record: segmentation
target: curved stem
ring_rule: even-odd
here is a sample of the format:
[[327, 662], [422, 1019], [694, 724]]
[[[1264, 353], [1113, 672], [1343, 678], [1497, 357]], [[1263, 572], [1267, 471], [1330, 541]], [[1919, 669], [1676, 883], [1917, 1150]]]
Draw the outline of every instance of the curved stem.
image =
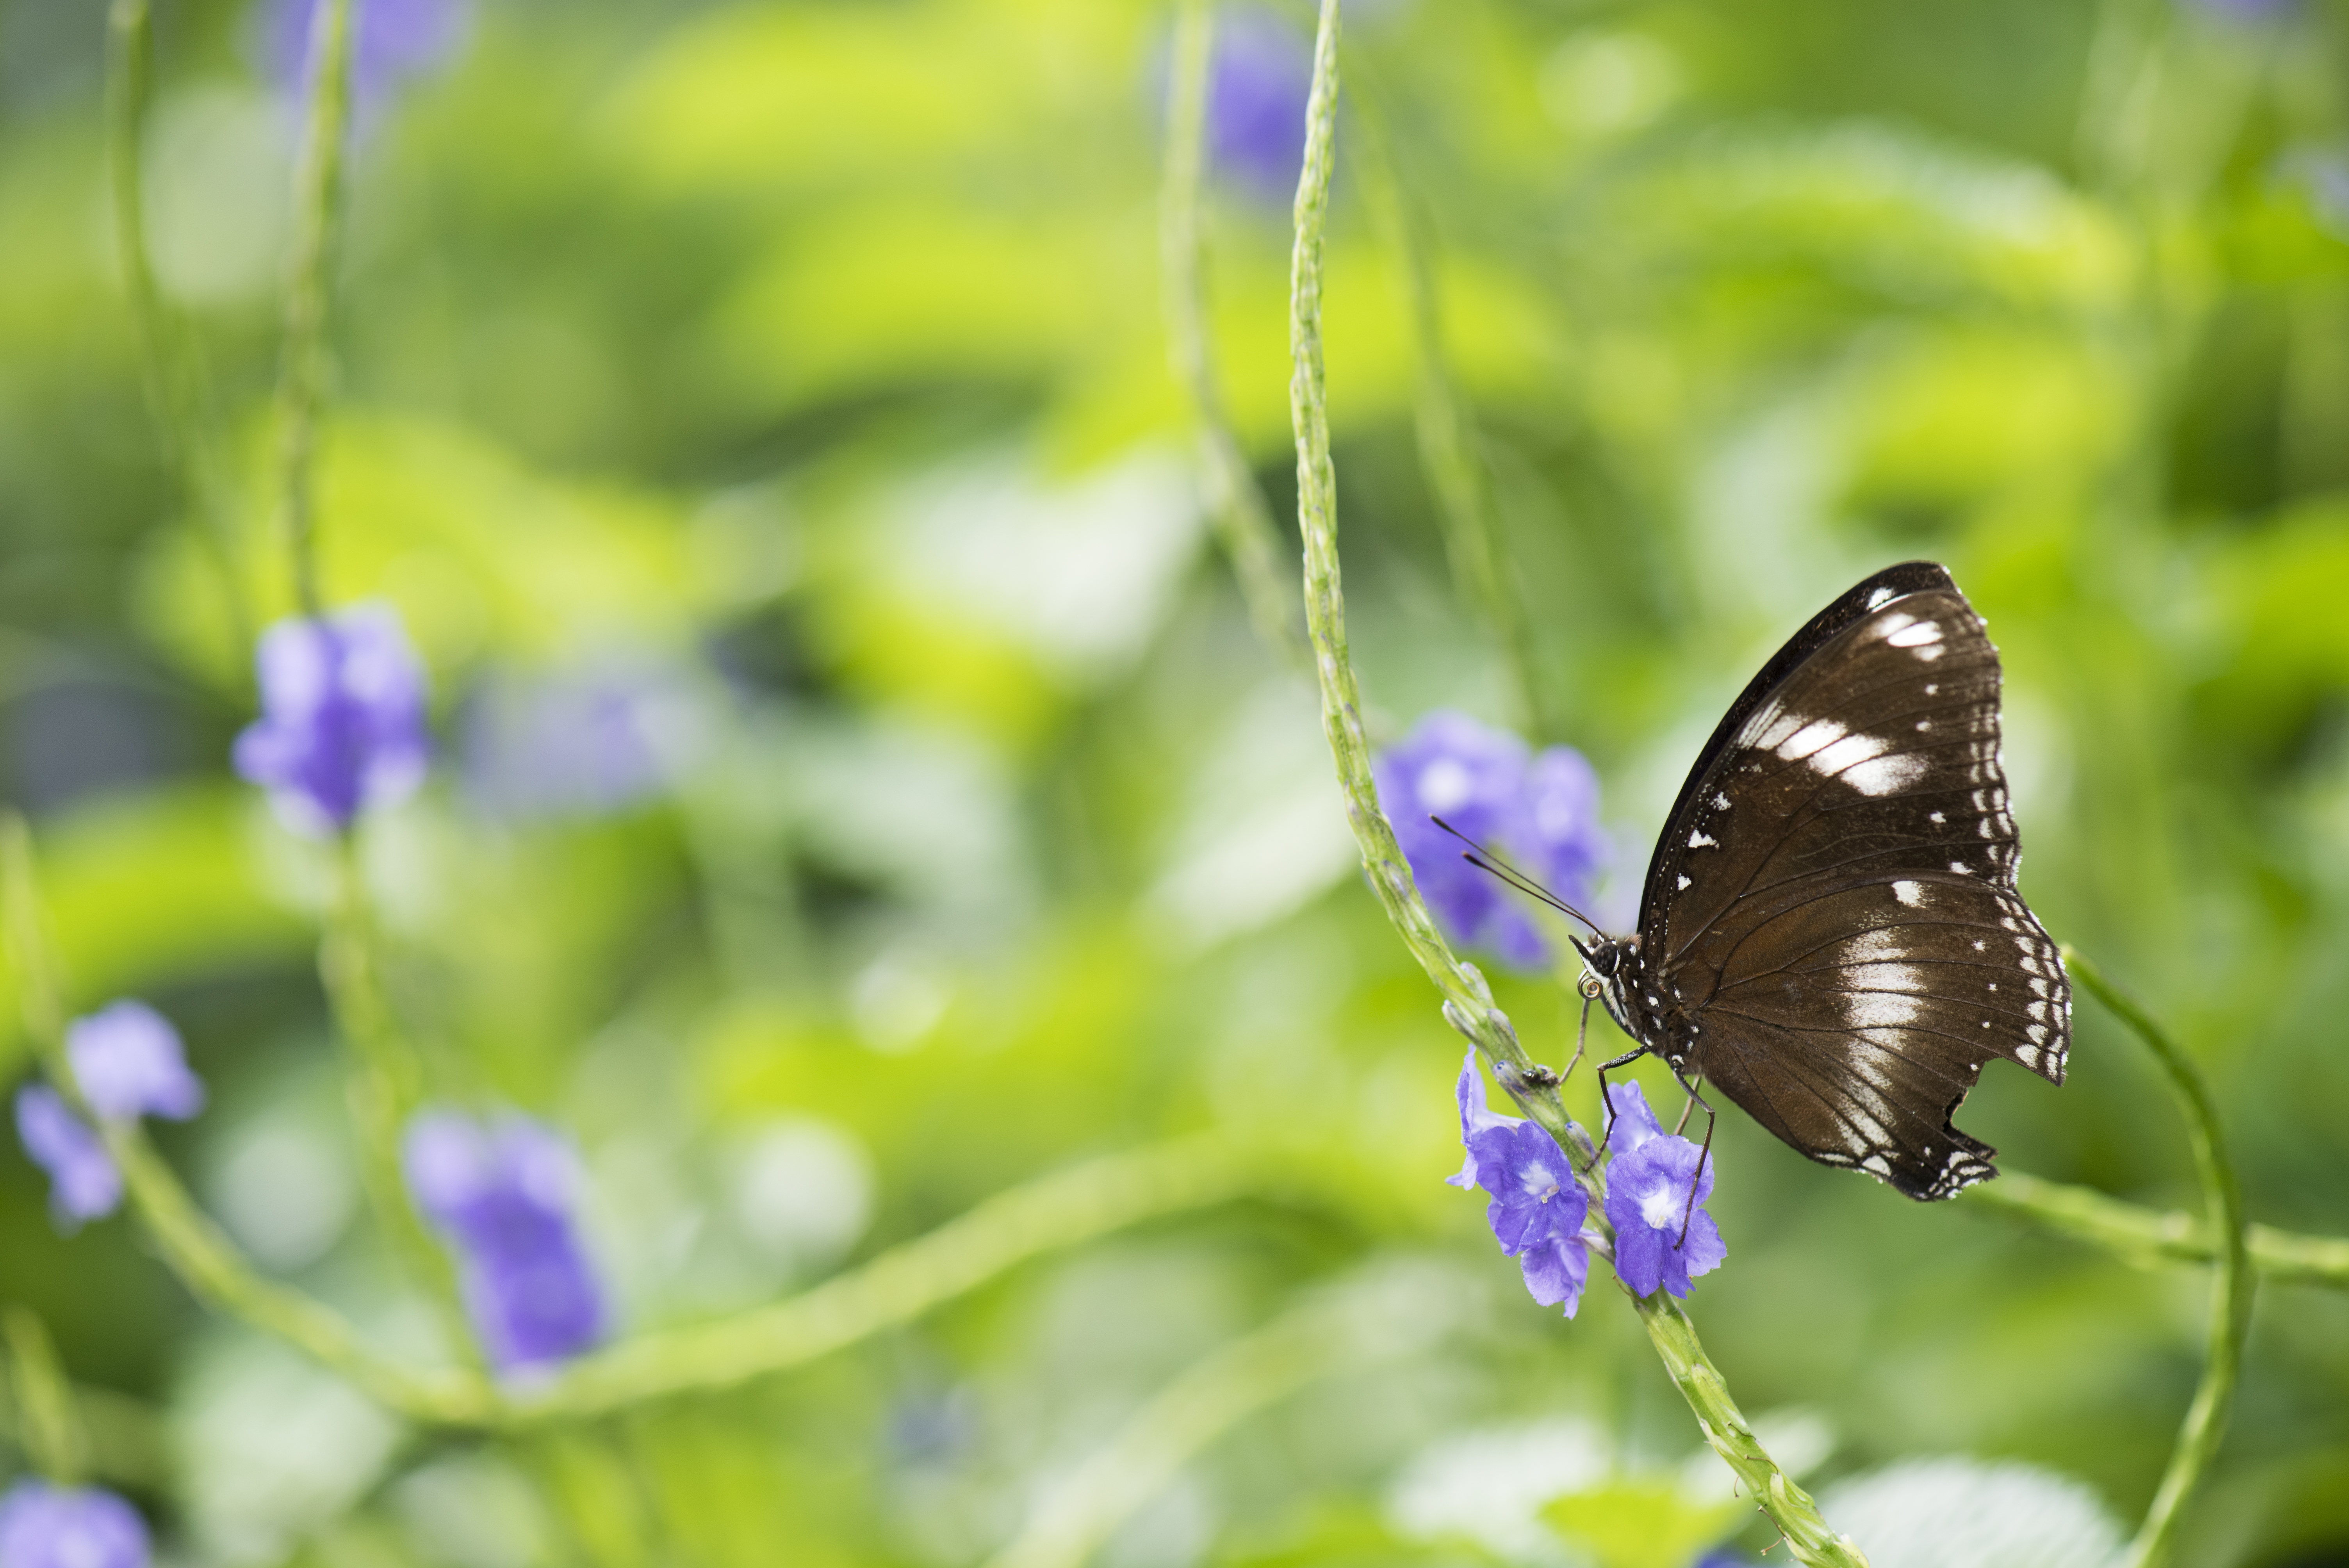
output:
[[8, 1387], [14, 1402], [17, 1433], [36, 1470], [60, 1486], [80, 1485], [88, 1469], [90, 1446], [74, 1392], [43, 1320], [27, 1307], [13, 1304], [0, 1313], [0, 1336], [7, 1345]]
[[[1322, 249], [1334, 143], [1337, 12], [1333, 0], [1323, 0], [1303, 167], [1295, 211], [1290, 320], [1292, 350], [1291, 409], [1298, 449], [1299, 522], [1303, 542], [1306, 617], [1321, 700], [1324, 731], [1334, 758], [1349, 819], [1374, 892], [1404, 944], [1444, 996], [1444, 1016], [1495, 1063], [1520, 1073], [1533, 1064], [1476, 968], [1454, 955], [1419, 892], [1406, 859], [1379, 806], [1355, 672], [1350, 665], [1336, 542], [1336, 480], [1330, 451], [1320, 325]], [[1553, 1091], [1527, 1101], [1531, 1113], [1561, 1140], [1575, 1136]]]
[[53, 1085], [101, 1134], [124, 1179], [126, 1193], [166, 1263], [197, 1297], [304, 1351], [388, 1408], [420, 1422], [487, 1425], [496, 1412], [487, 1390], [466, 1380], [411, 1374], [367, 1347], [347, 1320], [303, 1294], [259, 1276], [227, 1236], [203, 1214], [135, 1123], [102, 1121], [82, 1097], [67, 1059], [60, 980], [42, 915], [28, 828], [20, 815], [0, 817], [0, 894], [28, 1034]]
[[[1997, 1181], [1967, 1189], [1963, 1201], [1971, 1205], [1993, 1207], [2048, 1229], [2104, 1248], [2130, 1263], [2149, 1268], [2169, 1263], [2210, 1263], [2220, 1252], [2210, 1224], [2181, 1211], [2158, 1211], [2119, 1200], [2086, 1187], [2052, 1181], [2020, 1171], [2003, 1171]], [[2349, 1289], [2349, 1238], [2307, 1235], [2253, 1222], [2246, 1230], [2251, 1264], [2265, 1282]]]
[[228, 507], [206, 382], [187, 323], [167, 306], [154, 274], [146, 232], [141, 147], [153, 70], [151, 0], [114, 0], [109, 9], [106, 101], [109, 171], [117, 253], [140, 346], [145, 393], [180, 496], [202, 523], [198, 531], [219, 581], [232, 647], [245, 649], [252, 645], [254, 621]]
[[[1430, 913], [1378, 801], [1346, 638], [1337, 542], [1335, 469], [1330, 453], [1321, 337], [1322, 252], [1333, 157], [1338, 67], [1339, 2], [1320, 0], [1303, 168], [1297, 200], [1291, 291], [1291, 406], [1298, 449], [1300, 528], [1304, 543], [1307, 621], [1321, 696], [1324, 724], [1350, 820], [1374, 891], [1393, 926], [1444, 995], [1444, 1016], [1485, 1052], [1502, 1083], [1535, 1119], [1588, 1161], [1588, 1140], [1568, 1120], [1554, 1087], [1532, 1089], [1522, 1074], [1529, 1060], [1479, 973], [1453, 954]], [[1855, 1545], [1831, 1532], [1808, 1497], [1774, 1463], [1739, 1415], [1719, 1373], [1709, 1362], [1684, 1312], [1661, 1293], [1638, 1305], [1664, 1364], [1714, 1448], [1735, 1470], [1804, 1563], [1863, 1568], [1866, 1559]]]
[[1472, 614], [1480, 616], [1499, 654], [1513, 723], [1537, 742], [1549, 736], [1534, 676], [1531, 628], [1522, 602], [1506, 577], [1494, 501], [1474, 417], [1450, 376], [1423, 224], [1409, 201], [1392, 141], [1376, 97], [1357, 93], [1356, 124], [1363, 130], [1365, 187], [1370, 207], [1401, 273], [1417, 365], [1413, 416], [1421, 462], [1434, 498], [1454, 587]]
[[336, 842], [336, 893], [320, 954], [320, 972], [338, 1031], [348, 1051], [346, 1077], [348, 1101], [358, 1139], [361, 1181], [376, 1217], [406, 1267], [425, 1287], [440, 1319], [445, 1339], [470, 1377], [486, 1379], [487, 1369], [449, 1256], [419, 1214], [408, 1189], [401, 1162], [400, 1130], [419, 1100], [421, 1072], [409, 1041], [402, 1037], [382, 986], [378, 933], [366, 897], [364, 870], [356, 837], [346, 831]]
[[1258, 637], [1282, 657], [1301, 662], [1304, 652], [1283, 578], [1273, 514], [1228, 423], [1216, 381], [1206, 316], [1202, 200], [1207, 103], [1215, 30], [1214, 13], [1207, 0], [1178, 0], [1169, 88], [1161, 205], [1161, 240], [1164, 301], [1172, 369], [1192, 408], [1213, 527], [1229, 560]]
[[295, 185], [294, 249], [287, 285], [278, 401], [280, 512], [292, 565], [294, 596], [301, 614], [316, 618], [323, 610], [315, 539], [316, 428], [327, 375], [326, 334], [340, 227], [350, 86], [355, 0], [319, 0], [311, 14], [314, 31], [307, 67], [307, 108]]
[[637, 1337], [577, 1361], [543, 1388], [514, 1396], [521, 1418], [588, 1418], [674, 1394], [723, 1389], [810, 1361], [899, 1323], [906, 1322], [1041, 1253], [1072, 1246], [1152, 1217], [1225, 1201], [1251, 1188], [1255, 1168], [1221, 1139], [1208, 1136], [1109, 1157], [997, 1195], [942, 1227], [784, 1301], [697, 1326]]
[[2205, 1372], [2181, 1426], [2168, 1469], [2125, 1560], [2129, 1568], [2156, 1568], [2169, 1561], [2183, 1509], [2212, 1462], [2228, 1424], [2250, 1325], [2254, 1286], [2240, 1188], [2207, 1086], [2192, 1060], [2139, 1006], [2112, 985], [2094, 965], [2068, 946], [2061, 954], [2070, 975], [2143, 1041], [2161, 1067], [2183, 1112], [2207, 1203], [2218, 1259]]
[[989, 1561], [987, 1568], [1079, 1568], [1124, 1522], [1162, 1491], [1190, 1460], [1249, 1417], [1323, 1377], [1420, 1348], [1445, 1326], [1428, 1320], [1423, 1303], [1402, 1300], [1374, 1279], [1315, 1295], [1250, 1333], [1219, 1346], [1179, 1373], [1045, 1496], [1016, 1537]]

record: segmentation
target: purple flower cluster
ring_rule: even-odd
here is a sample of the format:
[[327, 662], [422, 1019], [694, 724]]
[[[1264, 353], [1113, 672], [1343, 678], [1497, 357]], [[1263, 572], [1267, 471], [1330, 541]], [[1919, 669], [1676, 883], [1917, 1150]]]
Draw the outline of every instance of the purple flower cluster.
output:
[[1446, 1181], [1459, 1188], [1482, 1187], [1490, 1196], [1487, 1219], [1506, 1254], [1517, 1257], [1528, 1290], [1541, 1305], [1563, 1305], [1566, 1316], [1574, 1316], [1588, 1276], [1588, 1248], [1581, 1234], [1588, 1199], [1577, 1183], [1569, 1158], [1547, 1131], [1531, 1121], [1490, 1111], [1473, 1047], [1464, 1059], [1456, 1093], [1466, 1158], [1460, 1172]]
[[657, 796], [668, 783], [659, 734], [673, 696], [655, 672], [615, 662], [535, 676], [504, 675], [485, 683], [468, 706], [463, 765], [467, 792], [488, 813], [508, 819], [591, 817], [612, 813]]
[[123, 998], [67, 1026], [67, 1049], [78, 1086], [96, 1114], [107, 1119], [126, 1120], [148, 1114], [183, 1121], [200, 1113], [205, 1103], [205, 1088], [186, 1064], [183, 1042], [174, 1026], [161, 1015], [143, 1002]]
[[261, 640], [257, 660], [264, 716], [237, 738], [233, 762], [241, 776], [267, 789], [280, 819], [299, 831], [321, 836], [347, 830], [364, 806], [393, 803], [414, 791], [429, 763], [424, 676], [395, 614], [386, 605], [360, 605], [317, 620], [292, 619], [271, 625]]
[[1382, 806], [1424, 898], [1449, 934], [1461, 943], [1489, 948], [1515, 967], [1535, 970], [1549, 962], [1551, 945], [1496, 879], [1462, 860], [1463, 844], [1429, 820], [1440, 816], [1460, 832], [1503, 852], [1516, 866], [1571, 903], [1588, 903], [1591, 882], [1606, 858], [1607, 841], [1599, 823], [1599, 784], [1588, 761], [1569, 747], [1552, 747], [1534, 756], [1519, 738], [1456, 712], [1441, 710], [1426, 715], [1405, 739], [1376, 758], [1373, 773]]
[[150, 1544], [145, 1526], [138, 1512], [123, 1499], [101, 1489], [60, 1487], [36, 1479], [21, 1480], [0, 1497], [0, 1568], [148, 1568]]
[[[458, 51], [469, 27], [471, 7], [468, 0], [358, 0], [352, 9], [357, 30], [351, 56], [354, 119], [363, 129], [370, 126], [399, 87], [443, 64]], [[313, 32], [322, 7], [319, 0], [272, 0], [264, 19], [265, 47], [273, 74], [288, 91], [304, 91], [309, 79]]]
[[[67, 1050], [76, 1086], [91, 1109], [107, 1121], [129, 1121], [147, 1114], [186, 1120], [202, 1110], [204, 1088], [187, 1066], [181, 1038], [165, 1017], [141, 1002], [122, 1000], [67, 1026]], [[20, 1088], [15, 1105], [18, 1134], [28, 1154], [52, 1178], [51, 1213], [60, 1228], [67, 1231], [113, 1212], [122, 1200], [122, 1177], [100, 1138], [54, 1088], [36, 1082]]]
[[568, 1359], [595, 1346], [605, 1333], [607, 1315], [602, 1284], [586, 1256], [573, 1217], [579, 1175], [571, 1150], [557, 1134], [530, 1119], [511, 1115], [488, 1125], [458, 1113], [436, 1112], [419, 1116], [409, 1128], [404, 1152], [407, 1179], [419, 1207], [458, 1252], [467, 1307], [491, 1359], [501, 1370], [526, 1372]]
[[[1541, 1305], [1560, 1305], [1573, 1317], [1588, 1278], [1588, 1198], [1577, 1183], [1571, 1160], [1547, 1130], [1528, 1120], [1493, 1113], [1485, 1104], [1484, 1086], [1473, 1048], [1464, 1062], [1455, 1090], [1466, 1160], [1449, 1185], [1483, 1188], [1490, 1196], [1486, 1218], [1505, 1253], [1518, 1258], [1528, 1290]], [[1692, 1276], [1709, 1272], [1725, 1259], [1726, 1250], [1715, 1223], [1702, 1206], [1713, 1187], [1712, 1162], [1694, 1143], [1661, 1130], [1637, 1084], [1621, 1084], [1608, 1090], [1614, 1117], [1607, 1176], [1606, 1218], [1614, 1231], [1614, 1264], [1618, 1277], [1638, 1295], [1649, 1295], [1660, 1287], [1681, 1298], [1690, 1292]]]
[[1610, 1134], [1606, 1214], [1615, 1232], [1615, 1265], [1618, 1276], [1642, 1296], [1661, 1287], [1683, 1299], [1692, 1289], [1692, 1276], [1710, 1272], [1725, 1259], [1726, 1248], [1715, 1223], [1702, 1206], [1713, 1188], [1713, 1160], [1691, 1140], [1662, 1131], [1638, 1083], [1609, 1085], [1607, 1095], [1614, 1115]]
[[1293, 196], [1300, 171], [1312, 70], [1311, 48], [1308, 40], [1278, 15], [1253, 6], [1229, 8], [1222, 17], [1207, 86], [1207, 129], [1209, 151], [1215, 166], [1232, 174], [1246, 191], [1264, 201], [1285, 203]]
[[50, 1175], [50, 1209], [57, 1228], [69, 1233], [87, 1222], [110, 1213], [121, 1203], [123, 1179], [100, 1138], [73, 1110], [60, 1094], [45, 1084], [33, 1083], [19, 1088], [14, 1109], [19, 1137], [29, 1157]]

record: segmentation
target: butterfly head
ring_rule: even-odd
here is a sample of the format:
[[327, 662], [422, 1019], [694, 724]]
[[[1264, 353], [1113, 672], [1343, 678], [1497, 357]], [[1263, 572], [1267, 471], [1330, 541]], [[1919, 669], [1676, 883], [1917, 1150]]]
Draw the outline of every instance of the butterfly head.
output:
[[1652, 1011], [1642, 991], [1644, 966], [1640, 936], [1569, 938], [1586, 965], [1581, 988], [1586, 995], [1601, 1001], [1610, 1017], [1625, 1033], [1644, 1045], [1657, 1037]]

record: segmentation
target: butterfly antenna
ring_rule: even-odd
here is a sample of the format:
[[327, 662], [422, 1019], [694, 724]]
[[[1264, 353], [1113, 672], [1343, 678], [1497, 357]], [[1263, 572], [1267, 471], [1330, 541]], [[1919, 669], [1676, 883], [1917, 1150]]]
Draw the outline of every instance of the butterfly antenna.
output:
[[1508, 885], [1556, 909], [1588, 926], [1594, 934], [1604, 939], [1606, 933], [1590, 918], [1515, 868], [1494, 851], [1456, 830], [1440, 817], [1431, 816], [1430, 820], [1447, 833], [1469, 846], [1470, 852], [1464, 853], [1462, 859], [1493, 875]]

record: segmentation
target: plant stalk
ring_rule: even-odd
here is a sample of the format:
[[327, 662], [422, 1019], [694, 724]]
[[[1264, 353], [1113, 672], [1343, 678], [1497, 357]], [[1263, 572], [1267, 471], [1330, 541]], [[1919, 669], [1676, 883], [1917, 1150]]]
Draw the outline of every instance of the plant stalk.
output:
[[[1554, 1087], [1530, 1089], [1523, 1071], [1531, 1063], [1478, 972], [1454, 955], [1433, 921], [1378, 801], [1346, 637], [1337, 542], [1336, 477], [1330, 452], [1321, 330], [1323, 243], [1333, 162], [1338, 66], [1339, 0], [1320, 0], [1303, 168], [1297, 200], [1291, 291], [1291, 407], [1298, 448], [1300, 531], [1304, 542], [1307, 620], [1321, 695], [1324, 724], [1350, 820], [1374, 891], [1398, 934], [1444, 995], [1444, 1016], [1485, 1054], [1496, 1077], [1535, 1119], [1578, 1154], [1589, 1148], [1588, 1138], [1568, 1119]], [[1833, 1534], [1809, 1498], [1770, 1459], [1736, 1410], [1722, 1377], [1706, 1357], [1685, 1313], [1661, 1293], [1639, 1307], [1666, 1367], [1713, 1445], [1738, 1472], [1803, 1563], [1825, 1568], [1865, 1568], [1866, 1559], [1848, 1540]], [[1602, 1198], [1594, 1172], [1584, 1185]]]
[[2182, 1512], [2216, 1458], [2230, 1414], [2251, 1320], [2255, 1287], [2240, 1183], [2207, 1085], [2190, 1057], [2135, 1002], [2116, 988], [2092, 963], [2068, 946], [2061, 954], [2070, 975], [2119, 1019], [2154, 1055], [2179, 1104], [2205, 1195], [2209, 1230], [2216, 1241], [2217, 1261], [2205, 1371], [2178, 1431], [2172, 1456], [2143, 1522], [2124, 1559], [2127, 1568], [2161, 1568], [2172, 1560]]
[[317, 428], [328, 377], [327, 331], [342, 223], [356, 0], [319, 0], [313, 12], [304, 135], [295, 176], [294, 246], [287, 284], [277, 405], [280, 521], [292, 568], [292, 589], [299, 614], [315, 619], [324, 612], [316, 540], [316, 468]]
[[1207, 319], [1202, 198], [1205, 177], [1207, 105], [1216, 21], [1209, 0], [1178, 0], [1173, 46], [1161, 201], [1161, 238], [1164, 302], [1171, 368], [1191, 407], [1212, 525], [1232, 568], [1258, 638], [1283, 659], [1301, 665], [1305, 652], [1282, 572], [1275, 520], [1228, 421], [1217, 383]]

